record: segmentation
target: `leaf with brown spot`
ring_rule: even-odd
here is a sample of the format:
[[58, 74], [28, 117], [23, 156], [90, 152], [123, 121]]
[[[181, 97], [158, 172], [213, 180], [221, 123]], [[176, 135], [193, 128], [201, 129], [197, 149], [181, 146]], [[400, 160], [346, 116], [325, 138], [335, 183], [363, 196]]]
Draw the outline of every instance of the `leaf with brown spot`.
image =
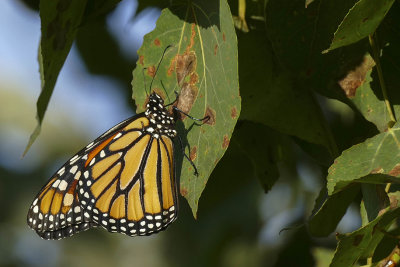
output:
[[154, 77], [156, 69], [154, 65], [153, 66], [149, 66], [147, 69], [147, 75], [151, 77]]
[[363, 61], [354, 71], [350, 71], [343, 79], [338, 82], [340, 86], [343, 90], [345, 93], [347, 97], [351, 98], [355, 97], [357, 89], [366, 81], [366, 77], [368, 72], [370, 72], [375, 65], [375, 63], [371, 57], [367, 56], [365, 56]]
[[195, 145], [190, 151], [189, 158], [193, 161], [196, 159], [197, 155], [197, 148]]
[[[206, 116], [211, 117], [202, 124], [183, 116], [183, 121], [177, 123], [178, 131], [184, 143], [186, 155], [193, 156], [193, 148], [197, 148], [193, 162], [198, 169], [199, 177], [194, 176], [193, 168], [186, 159], [177, 160], [177, 174], [181, 187], [186, 189], [184, 194], [192, 209], [192, 213], [196, 216], [198, 201], [211, 173], [219, 159], [224, 155], [227, 147], [221, 147], [225, 136], [228, 141], [231, 136], [241, 109], [241, 99], [239, 93], [237, 51], [237, 39], [229, 7], [225, 0], [219, 0], [207, 1], [196, 0], [181, 2], [176, 6], [163, 10], [154, 30], [145, 36], [143, 46], [138, 50], [139, 59], [143, 59], [134, 71], [132, 84], [133, 90], [133, 97], [137, 105], [137, 112], [142, 112], [147, 93], [143, 88], [143, 78], [142, 67], [157, 66], [166, 45], [172, 45], [166, 52], [155, 77], [151, 89], [157, 88], [161, 91], [165, 91], [165, 103], [172, 103], [175, 98], [174, 90], [179, 93], [177, 107], [192, 116], [200, 119]], [[145, 75], [148, 82], [152, 79], [152, 74], [147, 71]], [[236, 110], [236, 117], [232, 119], [231, 112], [232, 108]], [[218, 53], [214, 55], [214, 46], [218, 46]], [[157, 38], [161, 45], [157, 46], [154, 42]], [[183, 132], [183, 125], [188, 133]]]
[[224, 135], [222, 144], [222, 148], [225, 149], [229, 146], [229, 143], [230, 141], [227, 135]]
[[374, 33], [384, 18], [394, 2], [394, 0], [377, 1], [371, 0], [359, 0], [349, 11], [334, 34], [334, 37], [328, 49], [323, 52], [326, 52], [344, 46], [350, 45], [363, 39]]
[[215, 125], [216, 123], [216, 114], [215, 110], [211, 109], [213, 108], [207, 107], [206, 112], [204, 115], [204, 117], [208, 117], [208, 120], [204, 123], [211, 125]]
[[[365, 259], [368, 257], [372, 257], [373, 253], [380, 241], [385, 235], [385, 233], [376, 229], [384, 230], [389, 228], [397, 217], [400, 216], [400, 208], [396, 207], [395, 209], [391, 209], [387, 208], [385, 213], [361, 228], [349, 234], [341, 235], [339, 237], [339, 242], [336, 249], [334, 257], [330, 266], [332, 267], [351, 266], [360, 259]], [[358, 249], [353, 249], [355, 245]]]
[[234, 119], [237, 117], [237, 111], [235, 107], [234, 106], [231, 110], [231, 118]]
[[369, 139], [362, 143], [353, 146], [345, 151], [336, 159], [334, 164], [328, 170], [327, 184], [328, 192], [330, 195], [345, 188], [350, 184], [355, 182], [360, 183], [384, 183], [390, 178], [398, 183], [400, 179], [390, 174], [398, 174], [397, 170], [400, 163], [400, 128], [398, 122], [394, 127]]
[[[188, 114], [191, 110], [194, 102], [197, 97], [198, 92], [198, 88], [196, 86], [189, 83], [184, 83], [181, 89], [178, 100], [177, 107], [184, 112]], [[185, 114], [180, 114], [182, 120], [186, 118]]]
[[191, 75], [196, 70], [197, 64], [197, 59], [195, 53], [192, 51], [188, 52], [186, 51], [182, 54], [178, 54], [172, 61], [172, 63], [169, 69], [173, 69], [175, 64], [176, 77], [179, 86], [182, 86], [183, 83], [185, 78]]
[[[372, 76], [376, 70], [374, 61], [370, 55], [366, 55], [360, 65], [353, 71], [349, 72], [345, 78], [338, 82], [342, 89], [343, 89], [360, 112], [367, 120], [375, 124], [381, 133], [387, 129], [387, 120], [382, 118], [389, 118], [385, 105], [383, 100], [379, 99], [375, 92], [380, 89], [377, 82], [374, 82]], [[400, 110], [398, 105], [394, 106], [396, 113]]]
[[388, 174], [392, 176], [396, 176], [396, 177], [400, 175], [400, 163], [399, 163], [395, 165], [393, 169], [390, 170]]

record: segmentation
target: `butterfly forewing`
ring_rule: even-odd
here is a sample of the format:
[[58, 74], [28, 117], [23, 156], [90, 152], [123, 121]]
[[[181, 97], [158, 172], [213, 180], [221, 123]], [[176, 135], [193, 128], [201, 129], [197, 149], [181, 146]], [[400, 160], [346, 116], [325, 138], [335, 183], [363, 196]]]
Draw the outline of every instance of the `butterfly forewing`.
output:
[[80, 167], [86, 160], [87, 155], [77, 154], [66, 163], [41, 190], [34, 200], [28, 212], [28, 225], [38, 233], [42, 237], [46, 239], [59, 239], [90, 228], [89, 220], [84, 220], [83, 215], [83, 211], [79, 204], [77, 193], [77, 184], [82, 175]]

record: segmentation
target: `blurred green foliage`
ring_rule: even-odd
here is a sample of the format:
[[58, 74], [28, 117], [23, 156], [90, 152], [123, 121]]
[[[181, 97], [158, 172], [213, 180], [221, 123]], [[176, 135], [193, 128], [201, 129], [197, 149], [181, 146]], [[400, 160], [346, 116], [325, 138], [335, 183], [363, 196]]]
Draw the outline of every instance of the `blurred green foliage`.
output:
[[[246, 21], [248, 32], [237, 28], [239, 76], [242, 111], [226, 152], [210, 176], [199, 202], [198, 219], [194, 219], [186, 201], [181, 197], [179, 219], [164, 232], [148, 237], [132, 238], [95, 229], [61, 241], [41, 241], [25, 224], [27, 210], [33, 197], [59, 163], [65, 160], [91, 139], [67, 121], [62, 125], [45, 126], [40, 137], [47, 141], [37, 143], [41, 149], [32, 151], [41, 160], [27, 172], [0, 166], [0, 266], [7, 266], [308, 266], [346, 266], [361, 264], [372, 266], [387, 257], [397, 245], [398, 225], [398, 184], [386, 189], [376, 183], [398, 182], [399, 146], [397, 135], [398, 125], [391, 129], [387, 127], [388, 113], [380, 86], [382, 82], [372, 61], [381, 62], [390, 101], [397, 118], [400, 105], [397, 88], [399, 84], [398, 52], [400, 5], [396, 2], [378, 14], [369, 8], [365, 12], [373, 15], [372, 26], [367, 25], [361, 37], [356, 30], [369, 20], [352, 13], [369, 1], [329, 0], [325, 1], [283, 0], [230, 1], [229, 6], [236, 23]], [[101, 1], [89, 0], [82, 17], [67, 41], [74, 42], [90, 74], [111, 77], [118, 82], [127, 102], [134, 107], [131, 97], [131, 74], [137, 59], [128, 59], [121, 50], [117, 41], [105, 26], [107, 18], [119, 0]], [[0, 138], [7, 140], [7, 128], [16, 127], [27, 135], [32, 126], [22, 118], [33, 117], [33, 112], [21, 109], [22, 116], [12, 119], [14, 103], [24, 107], [23, 97], [11, 93], [1, 95], [0, 117], [2, 125]], [[150, 7], [166, 8], [171, 3], [172, 13], [182, 19], [174, 1], [153, 1], [140, 1], [133, 21], [138, 18], [138, 14]], [[375, 24], [379, 24], [375, 35], [381, 58], [370, 57], [371, 47], [366, 36], [374, 34]], [[334, 43], [342, 30], [339, 26], [345, 18], [352, 18], [341, 25], [352, 42]], [[339, 223], [349, 206], [356, 207], [347, 225]], [[39, 1], [20, 0], [36, 12], [39, 8]], [[240, 17], [238, 3], [245, 7], [245, 17]], [[55, 80], [59, 74], [57, 70], [50, 74]], [[327, 53], [321, 52], [329, 47], [337, 48]], [[373, 142], [382, 138], [392, 143]], [[195, 23], [192, 19], [183, 22]], [[361, 216], [363, 225], [358, 224]], [[168, 28], [168, 22], [161, 26]]]

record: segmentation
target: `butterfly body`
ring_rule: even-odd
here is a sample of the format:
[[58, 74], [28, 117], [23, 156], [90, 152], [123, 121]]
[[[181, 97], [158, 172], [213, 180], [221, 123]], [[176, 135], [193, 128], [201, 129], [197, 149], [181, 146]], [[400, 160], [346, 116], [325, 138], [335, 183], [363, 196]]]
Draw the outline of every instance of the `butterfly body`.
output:
[[130, 236], [147, 235], [163, 230], [176, 219], [178, 210], [177, 187], [175, 179], [174, 152], [173, 138], [177, 135], [175, 128], [175, 118], [169, 114], [165, 108], [163, 99], [157, 93], [151, 93], [146, 111], [128, 119], [113, 127], [80, 151], [60, 168], [38, 194], [30, 207], [27, 218], [29, 226], [45, 239], [60, 239], [90, 228], [100, 226], [111, 232], [119, 232]]

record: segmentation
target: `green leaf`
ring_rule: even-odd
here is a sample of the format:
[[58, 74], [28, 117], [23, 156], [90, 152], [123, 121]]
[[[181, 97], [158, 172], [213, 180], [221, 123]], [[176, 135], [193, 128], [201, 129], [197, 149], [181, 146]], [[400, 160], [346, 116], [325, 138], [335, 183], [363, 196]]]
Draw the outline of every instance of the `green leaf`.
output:
[[[309, 221], [308, 226], [311, 235], [318, 237], [323, 237], [327, 236], [333, 232], [336, 228], [338, 224], [346, 212], [348, 207], [356, 197], [360, 189], [360, 186], [352, 186], [342, 191], [327, 197], [320, 208], [317, 211], [311, 218]], [[326, 197], [326, 191], [321, 193], [319, 199]], [[320, 202], [317, 198], [316, 205]]]
[[349, 234], [341, 235], [338, 236], [339, 242], [334, 257], [330, 266], [333, 267], [340, 266], [351, 266], [361, 258], [371, 257], [376, 247], [385, 235], [382, 230], [386, 230], [399, 215], [400, 217], [400, 208], [397, 207], [393, 209], [388, 208], [386, 212], [365, 226]]
[[39, 60], [41, 80], [41, 92], [37, 102], [37, 126], [31, 136], [24, 152], [24, 156], [39, 134], [44, 116], [60, 71], [70, 50], [71, 46], [82, 20], [87, 0], [57, 0], [42, 0], [40, 4], [41, 30], [41, 38], [39, 50]]
[[166, 52], [156, 76], [152, 84], [151, 90], [161, 95], [168, 104], [174, 100], [174, 90], [178, 91], [180, 95], [177, 107], [194, 117], [199, 118], [210, 116], [208, 122], [200, 126], [187, 117], [183, 118], [184, 130], [182, 125], [179, 121], [177, 125], [179, 134], [187, 148], [186, 152], [198, 168], [199, 176], [195, 177], [193, 168], [187, 160], [183, 160], [182, 167], [178, 166], [177, 174], [180, 179], [180, 192], [188, 201], [195, 217], [198, 207], [198, 201], [212, 171], [227, 149], [232, 133], [240, 112], [240, 101], [238, 81], [237, 50], [237, 42], [231, 14], [228, 6], [225, 0], [219, 1], [188, 1], [185, 5], [175, 6], [176, 8], [163, 10], [157, 22], [155, 30], [145, 36], [143, 46], [138, 50], [139, 59], [136, 68], [133, 73], [133, 97], [136, 102], [138, 112], [144, 111], [147, 93], [143, 86], [143, 79], [145, 75], [147, 87], [150, 80], [155, 74], [155, 70], [164, 50], [169, 45], [173, 45]]
[[314, 257], [315, 261], [315, 266], [318, 267], [324, 267], [329, 266], [330, 263], [333, 258], [334, 254], [334, 250], [321, 247], [315, 247], [312, 249], [312, 253]]
[[[387, 180], [387, 176], [397, 177], [400, 173], [400, 130], [398, 122], [393, 128], [389, 129], [385, 132], [377, 135], [344, 151], [335, 161], [328, 170], [327, 185], [329, 195], [338, 192], [353, 182], [379, 183], [392, 182]], [[399, 182], [398, 178], [392, 180]]]
[[325, 52], [354, 43], [374, 33], [389, 10], [394, 2], [394, 0], [384, 0], [380, 1], [374, 0], [360, 0], [351, 8], [339, 26], [334, 35], [334, 37], [330, 46]]

